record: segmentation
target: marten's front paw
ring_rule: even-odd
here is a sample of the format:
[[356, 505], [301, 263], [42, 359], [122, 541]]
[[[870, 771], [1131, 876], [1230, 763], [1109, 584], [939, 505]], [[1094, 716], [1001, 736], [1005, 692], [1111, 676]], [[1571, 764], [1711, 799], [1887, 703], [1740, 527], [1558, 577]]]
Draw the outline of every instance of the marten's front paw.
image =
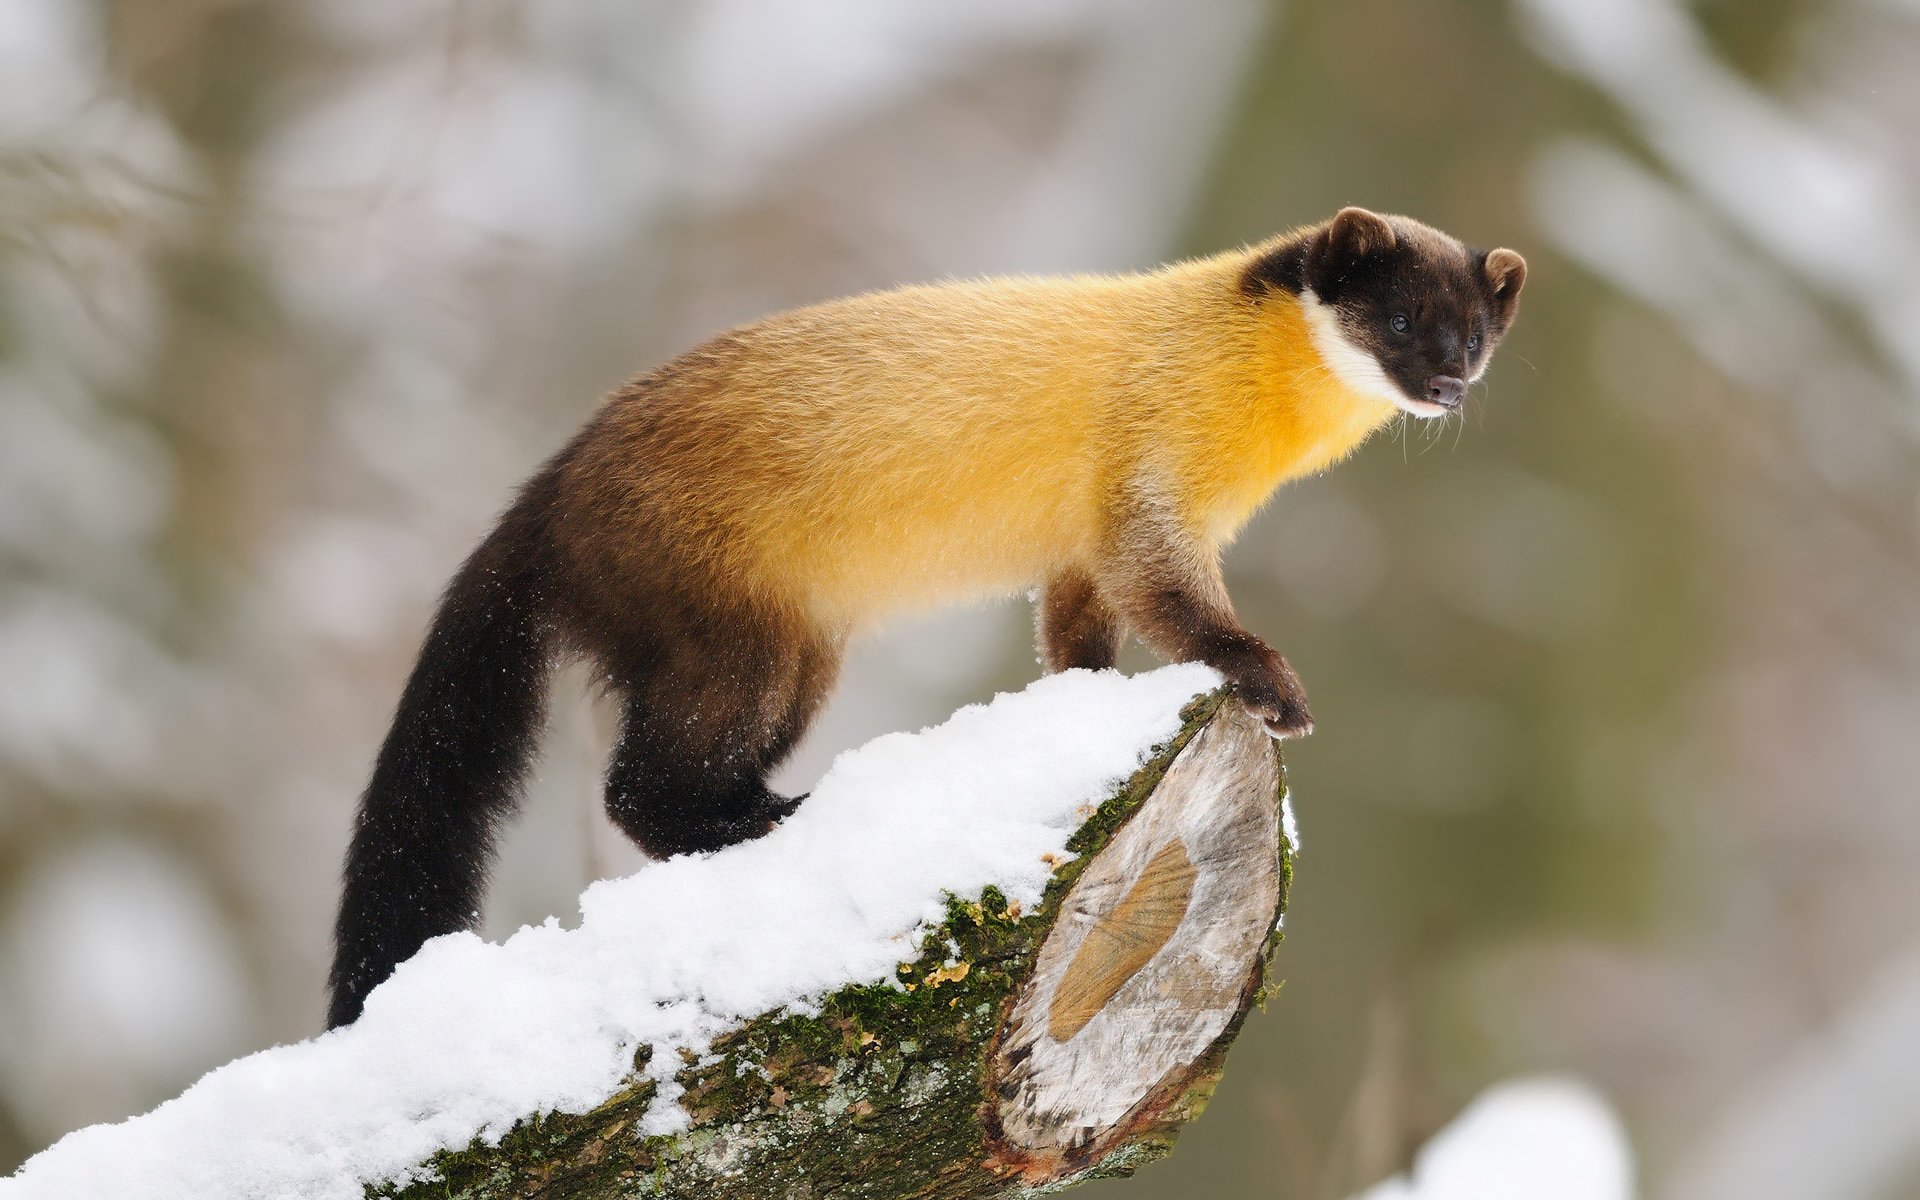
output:
[[1229, 681], [1242, 703], [1250, 713], [1262, 721], [1270, 735], [1277, 739], [1306, 736], [1313, 732], [1313, 723], [1303, 686], [1289, 664], [1270, 648], [1262, 647], [1262, 652], [1238, 670], [1229, 673]]
[[1283, 739], [1309, 736], [1313, 731], [1313, 721], [1304, 696], [1283, 697], [1277, 706], [1256, 708], [1248, 704], [1250, 711], [1261, 718], [1269, 734], [1276, 739]]

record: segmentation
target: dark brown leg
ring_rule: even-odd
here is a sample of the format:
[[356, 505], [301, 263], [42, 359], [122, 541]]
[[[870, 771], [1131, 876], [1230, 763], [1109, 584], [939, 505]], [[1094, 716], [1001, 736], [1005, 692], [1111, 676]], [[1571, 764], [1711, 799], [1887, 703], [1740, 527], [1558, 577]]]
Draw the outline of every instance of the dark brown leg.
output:
[[1047, 583], [1036, 615], [1040, 654], [1049, 672], [1076, 668], [1109, 669], [1115, 664], [1122, 631], [1117, 615], [1099, 594], [1089, 573], [1075, 568], [1061, 573]]
[[610, 817], [648, 854], [655, 857], [712, 850], [765, 834], [799, 802], [770, 792], [764, 780], [802, 735], [837, 673], [840, 646], [801, 629], [748, 613], [699, 613], [665, 628], [658, 612], [643, 645], [633, 647], [609, 677], [627, 701], [622, 730], [609, 766], [605, 804]]
[[1152, 651], [1171, 661], [1202, 661], [1222, 672], [1246, 706], [1277, 738], [1310, 734], [1313, 724], [1302, 685], [1287, 662], [1261, 639], [1241, 627], [1219, 572], [1216, 550], [1187, 534], [1170, 512], [1143, 501], [1116, 526], [1097, 580], [1099, 590]]
[[[796, 682], [788, 705], [775, 724], [774, 734], [762, 755], [762, 778], [776, 770], [804, 735], [836, 681], [844, 650], [843, 642], [836, 637], [807, 644], [797, 663]], [[776, 821], [790, 815], [806, 797], [805, 793], [791, 798], [775, 797], [774, 814]]]

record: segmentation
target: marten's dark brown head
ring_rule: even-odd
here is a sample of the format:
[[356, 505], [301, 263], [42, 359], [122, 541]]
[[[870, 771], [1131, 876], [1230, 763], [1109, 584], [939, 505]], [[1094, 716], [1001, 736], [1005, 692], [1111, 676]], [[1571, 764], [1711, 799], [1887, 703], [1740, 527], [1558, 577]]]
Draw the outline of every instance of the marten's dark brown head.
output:
[[1251, 265], [1242, 286], [1256, 300], [1277, 289], [1300, 298], [1318, 351], [1335, 375], [1351, 389], [1386, 399], [1417, 417], [1439, 417], [1459, 409], [1468, 385], [1484, 372], [1494, 349], [1512, 323], [1526, 275], [1525, 259], [1510, 249], [1479, 251], [1419, 221], [1349, 206], [1323, 224], [1296, 235]]

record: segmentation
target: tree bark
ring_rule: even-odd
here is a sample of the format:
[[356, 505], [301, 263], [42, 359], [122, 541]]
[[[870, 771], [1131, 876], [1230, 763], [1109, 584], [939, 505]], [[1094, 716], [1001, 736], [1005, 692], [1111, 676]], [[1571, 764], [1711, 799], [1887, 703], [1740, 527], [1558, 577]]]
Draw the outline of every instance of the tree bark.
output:
[[652, 1197], [712, 1200], [954, 1200], [1047, 1193], [1090, 1178], [1124, 1175], [1168, 1153], [1180, 1128], [1202, 1111], [1223, 1069], [1226, 1052], [1249, 1008], [1263, 1000], [1291, 869], [1291, 850], [1280, 830], [1284, 777], [1277, 746], [1238, 704], [1215, 692], [1189, 705], [1181, 731], [1096, 811], [1074, 835], [1037, 912], [1019, 913], [997, 891], [949, 901], [945, 924], [926, 935], [918, 961], [900, 965], [894, 984], [853, 986], [826, 998], [817, 1014], [772, 1013], [745, 1024], [677, 1074], [691, 1126], [679, 1134], [642, 1136], [635, 1127], [653, 1099], [654, 1084], [643, 1079], [588, 1113], [531, 1115], [499, 1142], [435, 1156], [411, 1182], [372, 1189], [374, 1195], [402, 1197]]

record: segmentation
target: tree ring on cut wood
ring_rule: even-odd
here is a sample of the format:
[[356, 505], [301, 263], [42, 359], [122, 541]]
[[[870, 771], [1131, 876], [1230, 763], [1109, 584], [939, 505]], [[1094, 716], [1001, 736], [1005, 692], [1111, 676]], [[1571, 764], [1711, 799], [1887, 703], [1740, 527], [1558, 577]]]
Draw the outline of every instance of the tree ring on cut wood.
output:
[[1156, 789], [1076, 880], [992, 1051], [988, 1075], [995, 1159], [1034, 1184], [1074, 1175], [1143, 1127], [1158, 1123], [1207, 1063], [1212, 1045], [1232, 1028], [1262, 977], [1262, 953], [1280, 903], [1279, 761], [1272, 739], [1238, 704], [1229, 702], [1177, 757]]
[[1129, 892], [1113, 909], [1093, 920], [1061, 979], [1049, 1007], [1049, 1034], [1057, 1043], [1071, 1040], [1154, 955], [1170, 939], [1188, 911], [1197, 870], [1178, 839], [1167, 843], [1145, 867]]

